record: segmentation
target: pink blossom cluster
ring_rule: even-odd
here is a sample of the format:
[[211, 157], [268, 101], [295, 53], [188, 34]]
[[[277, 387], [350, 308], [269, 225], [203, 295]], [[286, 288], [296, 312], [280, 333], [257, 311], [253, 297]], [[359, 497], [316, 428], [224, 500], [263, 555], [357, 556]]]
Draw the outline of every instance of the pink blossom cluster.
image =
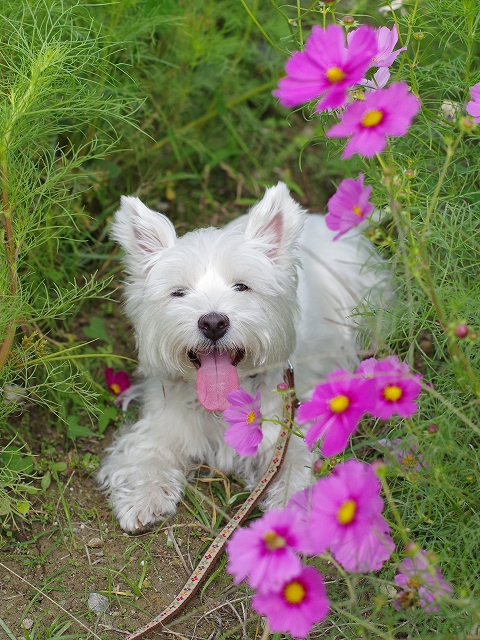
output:
[[[287, 62], [285, 68], [287, 76], [280, 80], [278, 88], [273, 93], [284, 107], [295, 107], [314, 99], [321, 98], [316, 107], [317, 113], [346, 107], [339, 122], [326, 133], [327, 137], [350, 138], [341, 158], [349, 158], [356, 153], [366, 157], [371, 157], [385, 149], [388, 136], [405, 136], [413, 119], [420, 109], [420, 102], [416, 96], [410, 93], [406, 83], [395, 83], [384, 89], [390, 77], [389, 68], [403, 48], [394, 51], [398, 38], [397, 28], [382, 27], [376, 30], [367, 26], [362, 26], [348, 34], [347, 42], [341, 26], [331, 25], [324, 29], [315, 25], [303, 51], [295, 52]], [[348, 105], [349, 93], [356, 86], [367, 87], [367, 95]], [[372, 67], [379, 68], [372, 82], [363, 76]]]
[[395, 584], [402, 589], [394, 601], [394, 607], [399, 610], [413, 607], [418, 604], [427, 612], [434, 612], [438, 610], [437, 601], [441, 598], [450, 595], [453, 590], [452, 585], [443, 579], [442, 573], [436, 564], [436, 556], [421, 549], [417, 549], [411, 558], [407, 558], [400, 564], [398, 573], [395, 577]]
[[421, 375], [412, 373], [407, 364], [402, 362], [394, 355], [381, 360], [373, 358], [363, 361], [354, 373], [338, 369], [328, 375], [326, 379], [315, 388], [311, 399], [300, 406], [297, 415], [298, 423], [312, 423], [304, 436], [307, 444], [311, 450], [318, 441], [322, 440], [321, 451], [323, 456], [330, 457], [341, 453], [346, 447], [350, 436], [356, 431], [359, 420], [366, 413], [384, 420], [390, 418], [396, 414], [403, 417], [409, 417], [418, 410], [415, 401], [421, 390]]
[[[300, 424], [312, 423], [305, 435], [305, 442], [311, 450], [318, 441], [322, 440], [321, 454], [326, 457], [331, 457], [340, 453], [346, 448], [349, 438], [356, 430], [361, 417], [367, 413], [374, 417], [386, 420], [396, 414], [403, 417], [409, 417], [418, 410], [415, 401], [421, 390], [421, 375], [412, 373], [407, 364], [402, 362], [394, 355], [381, 360], [373, 358], [363, 361], [354, 373], [338, 369], [329, 374], [325, 380], [315, 387], [311, 400], [301, 404], [297, 413], [297, 419]], [[230, 426], [224, 434], [225, 441], [243, 456], [254, 456], [264, 436], [261, 429], [260, 392], [254, 397], [241, 388], [229, 394], [227, 398], [231, 405], [224, 411], [224, 418]]]
[[304, 638], [315, 624], [328, 616], [329, 604], [323, 578], [315, 568], [303, 565], [298, 554], [315, 555], [330, 551], [336, 561], [348, 571], [365, 572], [380, 569], [394, 550], [394, 544], [389, 534], [389, 527], [382, 515], [383, 501], [380, 496], [380, 482], [371, 466], [355, 460], [350, 460], [337, 466], [330, 476], [319, 479], [316, 484], [293, 496], [283, 511], [275, 510], [268, 513], [249, 527], [236, 531], [227, 547], [229, 561], [228, 569], [237, 584], [245, 578], [256, 593], [252, 600], [252, 607], [267, 618], [272, 632], [288, 633], [295, 637]]
[[418, 438], [412, 434], [404, 438], [397, 438], [392, 441], [385, 439], [381, 439], [377, 442], [388, 451], [390, 457], [385, 460], [387, 465], [390, 465], [392, 459], [396, 462], [403, 472], [409, 475], [425, 472], [429, 467], [429, 463], [419, 451], [419, 447]]

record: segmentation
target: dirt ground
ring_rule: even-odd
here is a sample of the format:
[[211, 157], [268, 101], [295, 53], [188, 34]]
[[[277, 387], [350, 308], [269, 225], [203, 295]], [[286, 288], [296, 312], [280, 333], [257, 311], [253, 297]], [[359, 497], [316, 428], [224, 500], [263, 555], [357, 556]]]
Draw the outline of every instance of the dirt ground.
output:
[[[213, 529], [194, 515], [200, 493], [196, 493], [193, 503], [186, 499], [175, 517], [164, 523], [155, 531], [136, 536], [130, 536], [121, 531], [104, 497], [96, 488], [94, 478], [84, 471], [69, 467], [59, 478], [59, 483], [48, 490], [48, 499], [36, 504], [36, 516], [30, 525], [25, 525], [0, 552], [0, 616], [17, 638], [34, 638], [53, 638], [68, 623], [68, 635], [60, 637], [101, 638], [119, 638], [147, 623], [169, 604], [184, 584], [213, 537]], [[185, 637], [190, 638], [255, 637], [256, 618], [249, 610], [248, 597], [245, 587], [234, 587], [223, 569], [226, 560], [224, 555], [216, 566], [213, 573], [189, 606], [161, 632], [151, 632], [148, 637]], [[215, 525], [221, 520], [220, 512], [206, 501], [214, 483], [219, 483], [231, 493], [242, 490], [217, 474], [195, 483], [206, 497], [200, 509], [203, 519], [208, 516]], [[78, 444], [77, 453], [99, 455], [111, 438], [111, 433], [104, 441], [84, 440]]]

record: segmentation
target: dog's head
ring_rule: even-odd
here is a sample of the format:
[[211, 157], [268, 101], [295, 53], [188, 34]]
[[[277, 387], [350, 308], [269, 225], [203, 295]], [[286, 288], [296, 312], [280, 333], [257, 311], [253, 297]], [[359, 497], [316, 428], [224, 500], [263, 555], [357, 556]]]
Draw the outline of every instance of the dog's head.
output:
[[137, 197], [123, 197], [113, 225], [112, 236], [126, 251], [125, 265], [128, 273], [126, 310], [135, 327], [141, 370], [146, 374], [156, 374], [169, 379], [185, 378], [196, 382], [198, 398], [205, 408], [214, 411], [224, 410], [228, 404], [225, 399], [226, 394], [239, 387], [240, 381], [258, 368], [282, 364], [292, 353], [295, 343], [297, 268], [296, 243], [303, 224], [303, 213], [300, 207], [290, 196], [286, 185], [280, 183], [266, 191], [264, 198], [252, 208], [248, 214], [221, 229], [210, 228], [195, 230], [178, 239], [168, 218], [147, 208]]

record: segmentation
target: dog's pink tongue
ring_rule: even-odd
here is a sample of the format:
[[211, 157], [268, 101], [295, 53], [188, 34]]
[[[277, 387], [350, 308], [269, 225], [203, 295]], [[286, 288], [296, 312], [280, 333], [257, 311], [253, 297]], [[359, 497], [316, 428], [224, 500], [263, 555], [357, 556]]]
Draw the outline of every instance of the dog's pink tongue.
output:
[[226, 352], [221, 353], [215, 352], [207, 354], [201, 354], [201, 366], [197, 373], [196, 384], [197, 396], [200, 403], [209, 411], [224, 411], [229, 405], [226, 396], [231, 392], [239, 389], [239, 381], [237, 371], [230, 361], [230, 354]]

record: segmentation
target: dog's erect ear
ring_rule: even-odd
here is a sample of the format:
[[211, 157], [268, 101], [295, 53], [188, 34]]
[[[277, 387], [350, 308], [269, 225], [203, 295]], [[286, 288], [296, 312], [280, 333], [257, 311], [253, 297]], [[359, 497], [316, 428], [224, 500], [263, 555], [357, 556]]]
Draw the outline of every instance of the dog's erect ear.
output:
[[146, 207], [139, 198], [121, 196], [121, 208], [116, 212], [114, 222], [112, 226], [112, 236], [124, 249], [127, 255], [127, 264], [135, 270], [146, 271], [151, 266], [160, 252], [174, 244], [176, 236], [174, 227], [167, 217]]
[[255, 205], [249, 213], [245, 233], [247, 238], [258, 242], [263, 250], [271, 259], [280, 264], [287, 264], [291, 262], [291, 251], [297, 240], [303, 226], [304, 214], [301, 206], [291, 198], [288, 188], [282, 181], [275, 186], [267, 189], [264, 198]]

